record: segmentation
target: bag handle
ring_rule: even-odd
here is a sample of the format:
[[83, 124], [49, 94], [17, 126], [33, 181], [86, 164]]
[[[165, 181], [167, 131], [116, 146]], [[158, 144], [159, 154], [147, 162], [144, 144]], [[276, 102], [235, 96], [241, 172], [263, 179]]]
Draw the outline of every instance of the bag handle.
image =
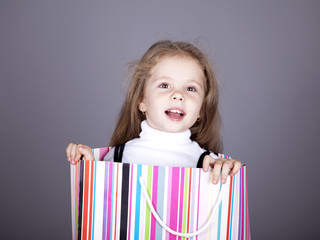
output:
[[145, 183], [142, 177], [140, 175], [139, 180], [142, 191], [146, 199], [148, 205], [153, 215], [157, 221], [162, 227], [164, 229], [168, 232], [174, 235], [181, 237], [190, 238], [194, 236], [198, 235], [207, 229], [217, 214], [219, 205], [222, 200], [222, 197], [225, 191], [225, 184], [222, 185], [216, 201], [213, 206], [213, 208], [208, 220], [204, 226], [203, 226], [198, 230], [194, 232], [190, 233], [185, 233], [176, 231], [172, 229], [168, 226], [166, 224], [159, 216], [153, 206], [150, 198], [147, 192], [146, 188]]

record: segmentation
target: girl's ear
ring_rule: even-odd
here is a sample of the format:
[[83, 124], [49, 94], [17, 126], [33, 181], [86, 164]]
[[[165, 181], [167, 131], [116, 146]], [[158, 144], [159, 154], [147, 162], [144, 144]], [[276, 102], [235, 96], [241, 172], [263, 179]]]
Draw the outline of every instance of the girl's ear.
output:
[[138, 106], [140, 111], [143, 113], [144, 112], [146, 112], [146, 107], [144, 99], [142, 99], [139, 104]]

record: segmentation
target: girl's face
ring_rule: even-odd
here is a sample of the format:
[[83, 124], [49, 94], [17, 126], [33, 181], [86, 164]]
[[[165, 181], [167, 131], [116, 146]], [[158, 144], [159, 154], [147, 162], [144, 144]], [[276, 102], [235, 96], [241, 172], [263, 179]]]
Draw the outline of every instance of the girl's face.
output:
[[165, 57], [151, 69], [151, 75], [146, 84], [144, 99], [139, 104], [139, 108], [141, 111], [146, 113], [146, 119], [150, 127], [167, 132], [181, 132], [190, 128], [197, 120], [200, 116], [200, 111], [204, 97], [204, 76], [203, 71], [197, 62], [190, 57], [182, 56], [175, 56], [171, 57]]

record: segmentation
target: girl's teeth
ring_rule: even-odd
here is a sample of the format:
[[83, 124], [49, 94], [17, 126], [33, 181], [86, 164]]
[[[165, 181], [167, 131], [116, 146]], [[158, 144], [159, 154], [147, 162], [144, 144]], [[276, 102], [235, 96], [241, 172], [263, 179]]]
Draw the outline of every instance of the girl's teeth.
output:
[[183, 114], [181, 111], [177, 110], [169, 110], [170, 112]]
[[184, 114], [182, 111], [174, 109], [170, 110], [168, 110], [166, 111], [167, 115], [169, 113], [175, 113], [180, 114], [181, 118]]

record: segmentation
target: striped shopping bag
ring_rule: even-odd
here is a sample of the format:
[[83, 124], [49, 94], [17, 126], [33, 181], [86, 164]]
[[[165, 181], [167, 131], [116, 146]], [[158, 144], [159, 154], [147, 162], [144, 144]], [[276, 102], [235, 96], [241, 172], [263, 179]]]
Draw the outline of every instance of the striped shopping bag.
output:
[[[238, 174], [227, 179], [227, 183], [215, 185], [211, 181], [212, 173], [202, 171], [202, 169], [192, 168], [154, 166], [97, 161], [83, 161], [71, 166], [72, 233], [74, 239], [133, 239], [137, 240], [146, 239], [250, 239], [250, 233], [246, 177], [246, 166], [242, 167]], [[102, 159], [110, 148], [94, 149], [95, 159]]]

